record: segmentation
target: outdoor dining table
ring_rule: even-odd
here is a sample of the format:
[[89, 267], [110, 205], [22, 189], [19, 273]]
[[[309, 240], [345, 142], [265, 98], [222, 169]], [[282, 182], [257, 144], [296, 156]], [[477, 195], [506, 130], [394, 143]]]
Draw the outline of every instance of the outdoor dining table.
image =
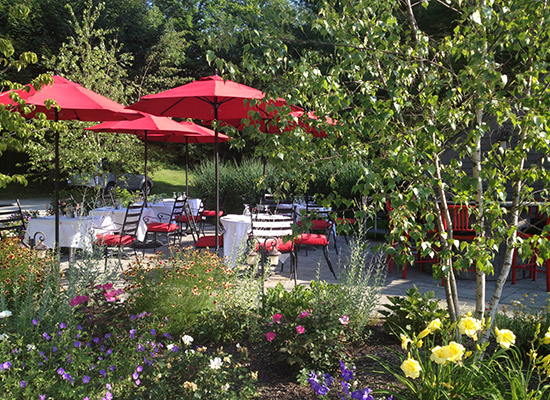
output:
[[246, 249], [246, 244], [251, 225], [251, 216], [248, 215], [229, 214], [220, 218], [222, 224], [224, 228], [224, 244], [223, 248], [224, 252], [224, 257], [226, 264], [231, 268], [235, 267], [238, 257], [244, 253]]
[[[93, 223], [93, 229], [98, 233], [106, 233], [115, 231], [120, 229], [123, 225], [126, 212], [126, 208], [100, 207], [89, 211], [89, 215], [92, 219]], [[142, 242], [145, 240], [147, 231], [146, 219], [155, 219], [156, 215], [154, 210], [150, 208], [144, 208], [142, 216], [137, 231], [137, 237], [138, 241]]]
[[[59, 220], [59, 247], [64, 247], [72, 249], [78, 248], [91, 251], [94, 234], [92, 227], [92, 218], [88, 217], [81, 217], [69, 218], [65, 216], [61, 216]], [[35, 234], [40, 232], [44, 234], [44, 245], [50, 248], [54, 248], [55, 236], [55, 216], [47, 216], [45, 217], [36, 217], [29, 219], [26, 231], [32, 239]]]
[[[174, 202], [174, 198], [166, 199], [153, 203], [148, 203], [147, 208], [152, 209], [155, 215], [162, 214], [164, 220], [171, 214], [173, 208]], [[200, 206], [202, 202], [201, 199], [191, 199], [189, 198], [186, 200], [190, 207], [192, 214], [196, 216], [198, 213]]]

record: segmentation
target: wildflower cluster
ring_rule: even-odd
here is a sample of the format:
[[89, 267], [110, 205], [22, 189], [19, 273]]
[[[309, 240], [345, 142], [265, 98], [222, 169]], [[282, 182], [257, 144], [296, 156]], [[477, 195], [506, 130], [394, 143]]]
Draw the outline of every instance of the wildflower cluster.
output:
[[[324, 397], [330, 397], [337, 398], [342, 400], [347, 399], [374, 400], [372, 393], [373, 391], [368, 387], [361, 389], [355, 389], [358, 385], [357, 381], [353, 381], [355, 367], [347, 368], [344, 362], [340, 361], [340, 372], [341, 376], [339, 381], [340, 385], [335, 385], [336, 379], [329, 374], [328, 373], [322, 374], [311, 372], [307, 381], [314, 392], [318, 395]], [[387, 400], [394, 399], [391, 395]]]
[[51, 255], [43, 258], [27, 248], [19, 246], [20, 238], [9, 237], [0, 240], [0, 286], [2, 289], [2, 296], [6, 299], [8, 307], [17, 299], [19, 299], [28, 294], [33, 295], [34, 293], [43, 291], [47, 282], [46, 277], [52, 269], [52, 262]]
[[169, 259], [151, 258], [144, 264], [132, 265], [125, 273], [125, 292], [129, 294], [128, 304], [136, 312], [146, 309], [169, 318], [168, 328], [173, 334], [185, 332], [195, 323], [199, 311], [209, 310], [214, 308], [220, 296], [225, 296], [226, 290], [230, 285], [229, 281], [232, 275], [232, 271], [226, 267], [220, 258], [208, 252], [199, 252], [195, 250], [179, 250], [173, 250]]

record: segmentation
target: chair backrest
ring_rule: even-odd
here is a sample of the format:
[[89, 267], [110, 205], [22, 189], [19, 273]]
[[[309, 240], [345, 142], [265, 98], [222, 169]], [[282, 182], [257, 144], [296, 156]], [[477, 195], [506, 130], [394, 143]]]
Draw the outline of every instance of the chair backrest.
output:
[[121, 236], [127, 235], [131, 236], [136, 237], [139, 225], [143, 211], [144, 207], [144, 202], [134, 203], [128, 205], [125, 216], [123, 224], [121, 231]]
[[292, 234], [292, 226], [294, 222], [292, 218], [280, 215], [260, 214], [253, 214], [251, 217], [251, 232], [250, 236], [257, 240], [258, 242], [263, 243], [270, 239], [279, 239]]
[[474, 232], [475, 230], [471, 228], [470, 221], [471, 211], [475, 210], [475, 206], [465, 205], [450, 205], [448, 206], [451, 219], [453, 231]]
[[26, 228], [25, 220], [22, 212], [19, 200], [14, 203], [6, 204], [0, 204], [0, 233], [10, 231], [14, 232], [18, 235], [22, 234], [22, 233]]
[[280, 203], [275, 206], [274, 214], [286, 216], [290, 218], [294, 221], [296, 221], [296, 212], [293, 204], [288, 203], [280, 204]]
[[172, 209], [170, 218], [169, 223], [171, 224], [175, 223], [179, 220], [183, 213], [186, 202], [186, 197], [184, 196], [179, 196], [181, 197], [176, 197], [174, 200], [174, 204]]

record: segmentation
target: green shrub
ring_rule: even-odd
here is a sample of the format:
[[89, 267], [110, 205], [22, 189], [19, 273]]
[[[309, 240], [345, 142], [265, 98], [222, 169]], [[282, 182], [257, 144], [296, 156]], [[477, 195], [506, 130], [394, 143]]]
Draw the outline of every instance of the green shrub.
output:
[[222, 260], [212, 253], [190, 249], [183, 249], [175, 248], [168, 259], [156, 258], [150, 258], [144, 266], [140, 261], [130, 266], [125, 273], [125, 290], [129, 296], [128, 301], [133, 312], [152, 312], [160, 316], [168, 318], [167, 330], [171, 333], [178, 335], [192, 327], [201, 311], [213, 309], [221, 296], [225, 296], [225, 290], [228, 286], [232, 271], [225, 266]]
[[[250, 203], [255, 204], [259, 202], [261, 198], [261, 191], [258, 187], [258, 183], [263, 175], [263, 163], [259, 160], [253, 159], [243, 160], [239, 165], [235, 162], [220, 162], [219, 169], [220, 207], [226, 214], [231, 213], [241, 214], [243, 210], [243, 196]], [[203, 200], [206, 208], [211, 209], [215, 209], [215, 170], [213, 161], [206, 161], [199, 165], [193, 172], [196, 177], [195, 186], [195, 194]]]
[[409, 334], [422, 330], [427, 321], [431, 321], [437, 318], [444, 319], [448, 312], [440, 306], [439, 302], [435, 297], [435, 293], [431, 291], [421, 294], [416, 286], [406, 291], [405, 297], [399, 296], [387, 297], [391, 304], [383, 306], [388, 309], [379, 311], [385, 318], [385, 326], [387, 331], [397, 336], [403, 331]]

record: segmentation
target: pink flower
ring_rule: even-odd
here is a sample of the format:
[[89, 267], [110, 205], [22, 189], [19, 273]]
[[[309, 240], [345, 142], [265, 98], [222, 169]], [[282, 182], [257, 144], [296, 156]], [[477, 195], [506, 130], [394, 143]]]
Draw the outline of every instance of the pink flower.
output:
[[278, 313], [274, 315], [273, 316], [273, 321], [276, 323], [280, 323], [280, 321], [282, 318], [282, 314]]
[[276, 334], [275, 333], [271, 331], [271, 332], [266, 333], [265, 335], [268, 342], [270, 342], [274, 340], [276, 336]]
[[120, 289], [116, 289], [118, 290], [110, 291], [105, 291], [105, 297], [107, 302], [113, 302], [117, 300], [117, 296], [123, 293], [124, 292]]
[[304, 311], [297, 317], [300, 319], [307, 317], [309, 315], [308, 311]]
[[299, 334], [303, 334], [305, 332], [305, 328], [303, 326], [299, 325], [296, 328], [296, 332]]
[[103, 290], [105, 290], [105, 291], [110, 289], [114, 286], [113, 285], [112, 283], [108, 283], [102, 286]]
[[349, 319], [348, 315], [345, 315], [341, 317], [340, 316], [339, 320], [342, 325], [348, 325], [349, 321]]
[[88, 301], [89, 300], [88, 296], [81, 295], [77, 295], [76, 297], [71, 300], [70, 305], [74, 307], [74, 306], [82, 304]]

